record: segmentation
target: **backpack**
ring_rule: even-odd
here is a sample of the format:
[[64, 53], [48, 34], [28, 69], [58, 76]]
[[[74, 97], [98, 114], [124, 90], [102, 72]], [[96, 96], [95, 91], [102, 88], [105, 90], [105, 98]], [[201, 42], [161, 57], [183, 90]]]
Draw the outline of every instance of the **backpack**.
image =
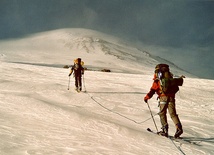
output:
[[84, 69], [83, 67], [84, 63], [85, 62], [81, 61], [81, 58], [78, 58], [74, 60], [74, 64], [72, 68], [73, 68], [74, 72], [74, 75], [77, 76], [81, 76], [82, 73]]
[[181, 78], [173, 78], [173, 74], [170, 72], [169, 65], [165, 64], [158, 64], [155, 68], [155, 72], [156, 76], [160, 82], [161, 88], [160, 88], [163, 94], [174, 94], [178, 92], [179, 88], [178, 86], [182, 86], [183, 83], [183, 79]]
[[82, 59], [80, 58], [76, 58], [78, 59], [74, 59], [74, 65], [77, 64], [81, 64], [82, 67], [84, 64], [84, 62], [80, 60]]

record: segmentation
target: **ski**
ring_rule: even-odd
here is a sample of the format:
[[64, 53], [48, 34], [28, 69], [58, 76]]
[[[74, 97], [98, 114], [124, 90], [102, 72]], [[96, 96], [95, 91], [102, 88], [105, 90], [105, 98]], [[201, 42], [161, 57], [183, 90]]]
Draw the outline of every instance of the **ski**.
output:
[[147, 128], [147, 131], [152, 132], [150, 133], [156, 134], [159, 135], [157, 134], [159, 133], [155, 132], [149, 128]]
[[79, 93], [82, 91], [79, 90], [75, 90]]
[[168, 137], [164, 136], [163, 136], [159, 134], [157, 133], [159, 132], [155, 132], [149, 128], [147, 128], [147, 132], [148, 130], [151, 134], [152, 133], [156, 135], [159, 135], [159, 136], [167, 138], [175, 142], [177, 142], [181, 144], [187, 144], [200, 145], [195, 142], [187, 140], [184, 139], [186, 138], [180, 137], [176, 138], [172, 136], [169, 135]]
[[79, 89], [75, 88], [75, 91], [79, 93], [81, 92]]
[[86, 93], [88, 91], [84, 90], [79, 90], [75, 89], [76, 92], [79, 93]]

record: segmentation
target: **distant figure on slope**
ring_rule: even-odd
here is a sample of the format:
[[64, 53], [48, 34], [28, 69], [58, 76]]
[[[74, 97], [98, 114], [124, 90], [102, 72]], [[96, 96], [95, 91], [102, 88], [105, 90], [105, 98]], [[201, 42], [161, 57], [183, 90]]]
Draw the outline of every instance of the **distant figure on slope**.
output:
[[71, 76], [72, 73], [75, 73], [73, 74], [75, 78], [75, 87], [76, 91], [81, 91], [82, 89], [82, 74], [84, 74], [84, 67], [83, 69], [84, 62], [80, 60], [82, 59], [80, 58], [78, 58], [74, 60], [74, 64], [71, 68], [69, 76]]
[[150, 98], [156, 93], [157, 93], [159, 100], [159, 104], [160, 110], [159, 114], [162, 127], [162, 131], [158, 132], [160, 135], [168, 137], [168, 130], [169, 126], [168, 125], [166, 113], [167, 113], [167, 108], [172, 120], [174, 123], [176, 127], [176, 131], [174, 137], [176, 138], [180, 136], [183, 132], [182, 125], [178, 116], [176, 112], [175, 99], [175, 95], [179, 89], [178, 85], [182, 87], [184, 75], [179, 78], [173, 78], [173, 74], [169, 71], [169, 66], [166, 64], [158, 64], [155, 68], [155, 72], [153, 80], [154, 80], [151, 88], [148, 94], [145, 96], [144, 101], [147, 103]]

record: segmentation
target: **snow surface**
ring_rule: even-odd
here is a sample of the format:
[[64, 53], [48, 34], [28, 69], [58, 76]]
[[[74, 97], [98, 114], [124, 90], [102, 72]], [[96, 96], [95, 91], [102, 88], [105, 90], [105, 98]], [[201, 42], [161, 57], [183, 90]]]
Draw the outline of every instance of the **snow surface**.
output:
[[[184, 130], [183, 137], [192, 144], [187, 142], [182, 144], [174, 142], [169, 139], [152, 134], [146, 130], [148, 127], [155, 131], [155, 127], [149, 110], [147, 105], [143, 100], [144, 96], [148, 93], [152, 83], [153, 73], [155, 65], [163, 61], [157, 60], [147, 52], [133, 47], [117, 38], [93, 31], [82, 29], [63, 29], [59, 30], [41, 33], [31, 36], [27, 36], [21, 39], [0, 41], [0, 74], [0, 155], [97, 155], [101, 154], [110, 155], [143, 155], [141, 154], [174, 155], [184, 154], [189, 155], [214, 154], [214, 81], [194, 77], [170, 63], [171, 71], [176, 75], [186, 75], [184, 83], [176, 97], [176, 101], [177, 111], [182, 122]], [[74, 91], [74, 79], [71, 77], [69, 86], [69, 69], [64, 69], [63, 65], [73, 65], [73, 60], [80, 56], [88, 69], [84, 74], [83, 83], [83, 92], [79, 93]], [[156, 124], [160, 130], [160, 126], [156, 96], [156, 94], [149, 102]], [[174, 136], [175, 128], [169, 116], [167, 117], [170, 125], [169, 134]], [[105, 68], [113, 71], [109, 73], [98, 71]]]

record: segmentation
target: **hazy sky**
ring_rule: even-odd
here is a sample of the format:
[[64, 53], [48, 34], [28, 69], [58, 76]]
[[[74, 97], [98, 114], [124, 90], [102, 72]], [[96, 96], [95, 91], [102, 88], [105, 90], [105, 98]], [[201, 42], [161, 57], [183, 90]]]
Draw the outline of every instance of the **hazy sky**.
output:
[[[82, 28], [87, 28], [118, 36], [127, 40], [140, 43], [141, 42], [157, 47], [157, 50], [151, 52], [171, 60], [176, 64], [202, 77], [214, 79], [214, 61], [213, 63], [214, 53], [214, 1], [210, 0], [0, 0], [0, 39], [19, 37], [32, 33], [55, 29], [62, 28], [71, 28], [75, 27]], [[167, 50], [164, 51], [158, 50], [160, 46], [161, 47]]]

